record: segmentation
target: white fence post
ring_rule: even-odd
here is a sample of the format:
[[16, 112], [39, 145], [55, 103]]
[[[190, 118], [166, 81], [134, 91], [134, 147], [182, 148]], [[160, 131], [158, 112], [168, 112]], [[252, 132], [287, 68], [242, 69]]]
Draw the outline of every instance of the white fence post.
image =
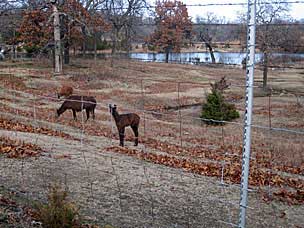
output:
[[246, 66], [246, 85], [245, 112], [244, 121], [243, 144], [242, 167], [241, 186], [240, 201], [239, 228], [245, 228], [246, 220], [247, 197], [248, 195], [248, 185], [250, 161], [251, 134], [252, 111], [253, 101], [253, 88], [254, 76], [255, 54], [255, 41], [256, 19], [256, 0], [248, 0], [247, 28], [247, 43]]

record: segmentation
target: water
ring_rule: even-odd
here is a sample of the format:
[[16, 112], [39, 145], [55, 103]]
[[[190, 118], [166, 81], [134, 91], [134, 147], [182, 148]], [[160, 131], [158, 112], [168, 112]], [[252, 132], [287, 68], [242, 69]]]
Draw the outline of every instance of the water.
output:
[[[208, 52], [187, 52], [183, 53], [169, 53], [169, 62], [186, 63], [212, 63], [210, 55]], [[241, 65], [243, 60], [247, 54], [243, 52], [214, 52], [214, 58], [215, 56], [216, 63], [229, 64]], [[130, 59], [136, 59], [144, 61], [161, 62], [165, 62], [166, 57], [165, 53], [130, 53]], [[280, 53], [276, 53], [272, 55], [277, 58], [282, 58], [285, 62], [287, 58], [290, 62], [293, 59], [299, 59], [304, 60], [304, 54], [294, 54]], [[262, 61], [262, 53], [256, 53], [255, 58], [257, 64]]]

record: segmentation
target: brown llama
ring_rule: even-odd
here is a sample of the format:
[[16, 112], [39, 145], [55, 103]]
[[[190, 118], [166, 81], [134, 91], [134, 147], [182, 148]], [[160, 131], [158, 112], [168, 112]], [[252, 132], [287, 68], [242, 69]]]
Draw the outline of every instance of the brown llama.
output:
[[70, 109], [72, 110], [74, 120], [76, 120], [76, 112], [79, 112], [83, 110], [86, 110], [86, 114], [87, 118], [86, 121], [88, 120], [90, 116], [90, 111], [92, 114], [94, 120], [95, 118], [95, 116], [96, 100], [94, 97], [90, 96], [82, 96], [74, 95], [66, 98], [66, 99], [63, 103], [59, 109], [57, 109], [57, 117], [58, 117], [67, 110]]
[[73, 93], [73, 88], [71, 86], [63, 85], [60, 89], [58, 93], [57, 92], [58, 99], [63, 96], [64, 97], [68, 97], [72, 95]]
[[134, 113], [120, 114], [117, 112], [117, 107], [116, 105], [112, 106], [113, 105], [109, 104], [110, 112], [112, 115], [114, 119], [119, 133], [120, 144], [123, 148], [124, 144], [125, 128], [126, 127], [130, 126], [132, 129], [134, 133], [135, 137], [135, 142], [134, 146], [137, 146], [138, 144], [138, 130], [139, 126], [140, 118], [137, 114]]

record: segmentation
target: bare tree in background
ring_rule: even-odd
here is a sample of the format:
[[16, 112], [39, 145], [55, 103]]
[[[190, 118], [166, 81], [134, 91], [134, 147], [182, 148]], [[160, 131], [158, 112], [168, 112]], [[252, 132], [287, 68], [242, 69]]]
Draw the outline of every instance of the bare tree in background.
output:
[[304, 51], [304, 45], [303, 47], [304, 39], [304, 27], [303, 22], [290, 20], [285, 22], [284, 29], [286, 31], [284, 35], [284, 41], [281, 45], [281, 49], [284, 51], [291, 53], [303, 53]]
[[[100, 14], [100, 12], [98, 12], [98, 9], [102, 8], [103, 4], [108, 0], [79, 0], [78, 2], [82, 5], [85, 10], [89, 13], [91, 18], [94, 18]], [[87, 44], [87, 37], [92, 34], [90, 34], [91, 29], [89, 29], [89, 27], [93, 25], [94, 28], [94, 23], [90, 23], [90, 26], [86, 23], [82, 23], [81, 30], [84, 38], [82, 42], [82, 50], [83, 56], [85, 55], [87, 47], [86, 42]], [[95, 44], [93, 45], [96, 45], [96, 41], [97, 37], [95, 32], [93, 35]], [[77, 20], [84, 22], [85, 20], [85, 18], [82, 19], [84, 20]], [[93, 28], [94, 31], [96, 31], [96, 25], [94, 30]], [[93, 55], [96, 55], [96, 51], [95, 54]]]
[[17, 30], [19, 27], [21, 19], [22, 21], [22, 16], [20, 11], [16, 10], [15, 11], [11, 11], [4, 13], [0, 16], [0, 43], [2, 43], [2, 42], [6, 44], [11, 45], [11, 48], [4, 48], [5, 52], [6, 53], [10, 51], [11, 51], [12, 56], [10, 57], [15, 58], [16, 58], [16, 46], [18, 42], [17, 41], [16, 36]]
[[[116, 52], [118, 48], [118, 44], [123, 28], [127, 29], [127, 32], [132, 26], [132, 24], [134, 17], [139, 16], [141, 15], [143, 11], [145, 6], [147, 5], [146, 0], [105, 0], [104, 6], [104, 13], [106, 16], [107, 21], [111, 24], [112, 28], [112, 32], [111, 36], [112, 42], [112, 56], [115, 56]], [[113, 61], [112, 64], [113, 66]]]
[[[267, 90], [268, 70], [272, 56], [273, 52], [287, 51], [291, 51], [290, 47], [295, 45], [295, 40], [300, 41], [300, 37], [295, 37], [296, 35], [292, 20], [288, 14], [290, 10], [288, 2], [282, 2], [278, 0], [258, 0], [257, 2], [256, 21], [257, 19], [256, 37], [257, 49], [261, 52], [262, 56], [263, 77], [263, 81], [262, 85], [264, 90]], [[245, 32], [240, 32], [240, 40], [244, 48], [246, 45], [246, 41]], [[245, 13], [240, 13], [239, 20], [240, 24], [244, 24], [246, 20], [246, 16]], [[242, 27], [242, 30], [245, 31], [245, 27]], [[291, 23], [287, 27], [286, 24]]]
[[4, 42], [3, 43], [11, 45], [11, 49], [4, 48], [5, 53], [6, 52], [11, 51], [12, 55], [12, 59], [16, 57], [16, 43], [17, 45], [16, 36], [16, 31], [18, 28], [22, 19], [22, 13], [20, 9], [27, 5], [25, 0], [0, 0], [0, 43]]
[[213, 43], [213, 38], [212, 34], [216, 33], [215, 32], [213, 27], [212, 29], [212, 24], [219, 24], [224, 23], [225, 19], [226, 18], [221, 18], [217, 17], [214, 13], [210, 12], [207, 12], [206, 17], [196, 17], [196, 23], [201, 24], [199, 30], [198, 40], [204, 43], [206, 47], [209, 51], [212, 62], [213, 63], [217, 62], [216, 61], [214, 55]]
[[285, 36], [287, 32], [286, 28], [277, 26], [274, 24], [279, 24], [282, 19], [287, 18], [287, 13], [290, 11], [288, 3], [282, 3], [276, 0], [259, 0], [257, 3], [257, 11], [256, 16], [257, 22], [258, 28], [257, 26], [256, 38], [258, 47], [262, 53], [263, 57], [263, 89], [266, 90], [267, 88], [268, 71], [270, 54], [275, 50], [277, 50], [280, 46], [280, 44], [285, 42]]

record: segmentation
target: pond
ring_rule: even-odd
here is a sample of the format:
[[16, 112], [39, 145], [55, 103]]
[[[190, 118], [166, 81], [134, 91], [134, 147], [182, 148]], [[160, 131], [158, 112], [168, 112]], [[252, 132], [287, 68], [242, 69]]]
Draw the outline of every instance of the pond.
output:
[[[186, 52], [182, 53], [169, 53], [169, 62], [185, 63], [212, 63], [211, 58], [209, 52]], [[214, 52], [214, 56], [217, 64], [218, 63], [226, 64], [241, 65], [243, 60], [247, 54], [244, 52]], [[130, 53], [130, 58], [139, 60], [143, 61], [160, 62], [165, 62], [166, 57], [165, 53]], [[304, 54], [297, 54], [277, 53], [272, 54], [273, 57], [282, 59], [284, 62], [291, 61], [304, 60]], [[262, 58], [262, 53], [256, 53], [255, 58], [257, 63], [261, 62]]]

